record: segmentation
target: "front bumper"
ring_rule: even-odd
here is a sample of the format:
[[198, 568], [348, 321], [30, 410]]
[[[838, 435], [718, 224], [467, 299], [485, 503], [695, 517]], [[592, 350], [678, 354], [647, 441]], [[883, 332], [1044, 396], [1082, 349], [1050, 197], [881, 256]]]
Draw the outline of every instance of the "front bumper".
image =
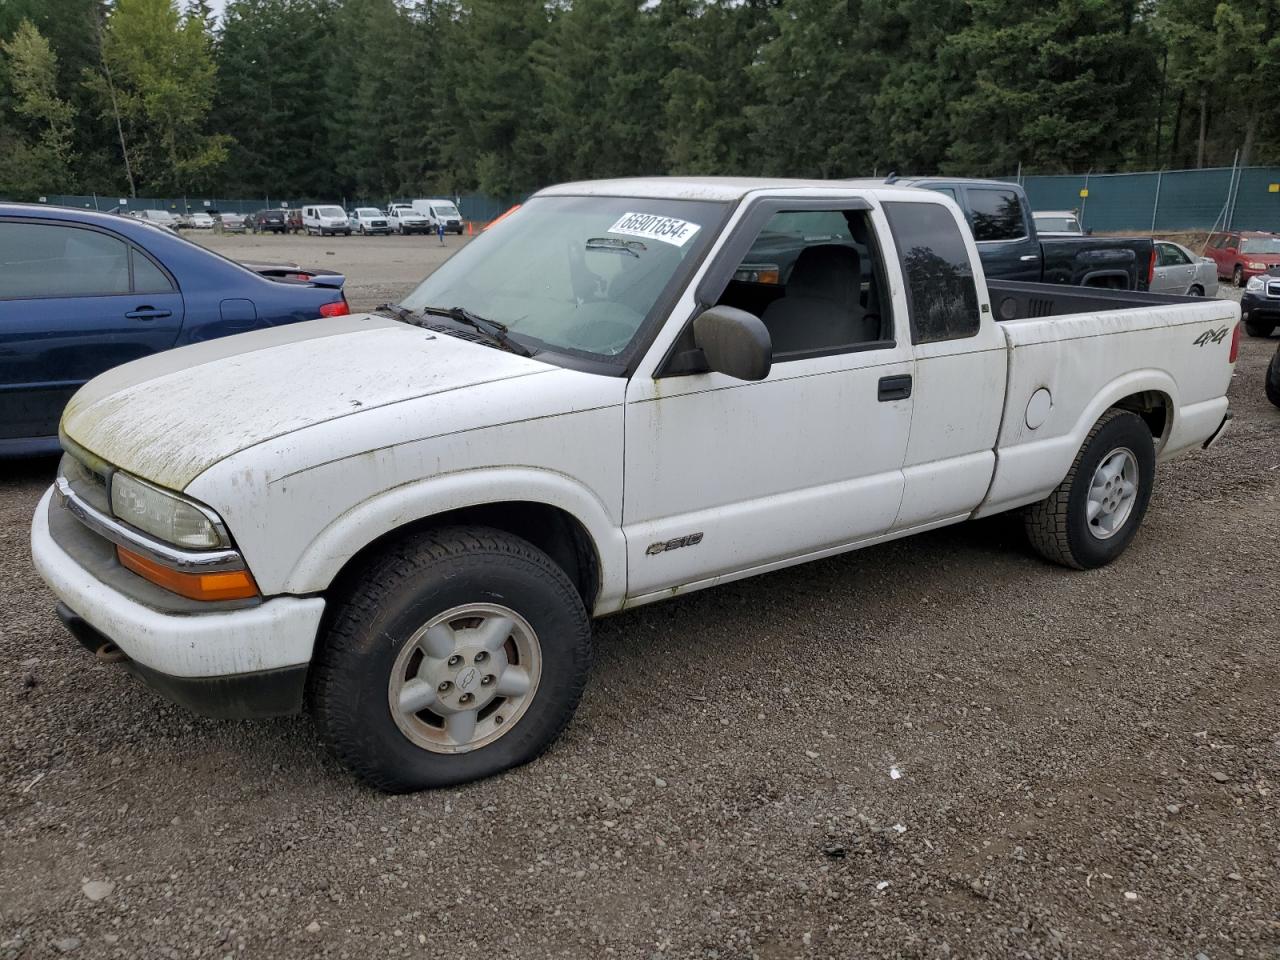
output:
[[[220, 716], [261, 716], [266, 704], [274, 704], [269, 713], [294, 712], [301, 706], [301, 691], [324, 609], [323, 598], [275, 597], [248, 608], [204, 612], [167, 612], [139, 602], [92, 575], [55, 541], [50, 531], [49, 513], [54, 491], [52, 487], [38, 504], [32, 526], [31, 544], [34, 566], [66, 610], [64, 620], [80, 640], [114, 644], [127, 659], [127, 666], [164, 695], [199, 712]], [[279, 695], [281, 685], [291, 692], [286, 696]]]
[[1264, 320], [1280, 322], [1280, 299], [1270, 298], [1263, 295], [1252, 294], [1246, 292], [1241, 298], [1241, 311], [1245, 317], [1255, 320]]

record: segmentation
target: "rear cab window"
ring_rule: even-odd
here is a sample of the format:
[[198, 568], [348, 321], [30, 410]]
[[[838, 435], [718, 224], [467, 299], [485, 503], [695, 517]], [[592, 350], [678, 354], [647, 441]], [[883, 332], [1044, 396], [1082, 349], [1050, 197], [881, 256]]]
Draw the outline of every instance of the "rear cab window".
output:
[[981, 242], [1021, 240], [1028, 237], [1022, 208], [1016, 192], [997, 188], [979, 187], [968, 187], [966, 191], [968, 213], [975, 240]]

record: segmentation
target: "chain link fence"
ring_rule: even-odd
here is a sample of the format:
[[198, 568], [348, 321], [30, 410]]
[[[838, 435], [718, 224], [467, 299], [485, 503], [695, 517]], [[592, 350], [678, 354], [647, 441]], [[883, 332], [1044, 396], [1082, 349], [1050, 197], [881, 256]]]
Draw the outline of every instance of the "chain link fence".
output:
[[[1031, 176], [1015, 178], [1025, 187], [1034, 210], [1078, 210], [1083, 227], [1099, 232], [1125, 231], [1147, 233], [1192, 230], [1233, 229], [1280, 231], [1280, 167], [1218, 168], [1138, 173]], [[106, 211], [119, 210], [165, 209], [173, 212], [222, 211], [248, 214], [264, 208], [296, 208], [315, 203], [335, 203], [334, 199], [298, 198], [234, 198], [208, 197], [132, 198], [100, 195], [51, 195], [41, 199], [46, 203]], [[478, 223], [489, 222], [518, 201], [477, 194], [454, 197], [464, 219]], [[383, 202], [343, 198], [339, 201], [346, 210], [359, 206], [383, 207]]]
[[1028, 194], [1033, 210], [1078, 210], [1083, 228], [1101, 232], [1130, 231], [1142, 233], [1221, 229], [1280, 231], [1280, 167], [1217, 168], [1139, 173], [1050, 176], [1025, 176], [1018, 179]]

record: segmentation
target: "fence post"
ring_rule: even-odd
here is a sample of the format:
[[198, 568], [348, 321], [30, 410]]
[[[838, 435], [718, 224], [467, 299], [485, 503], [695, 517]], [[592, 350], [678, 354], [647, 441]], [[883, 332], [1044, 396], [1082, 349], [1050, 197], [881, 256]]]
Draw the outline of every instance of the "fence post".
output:
[[1162, 177], [1163, 169], [1157, 172], [1157, 182], [1153, 207], [1150, 233], [1154, 234], [1156, 229], [1157, 214], [1162, 182]]

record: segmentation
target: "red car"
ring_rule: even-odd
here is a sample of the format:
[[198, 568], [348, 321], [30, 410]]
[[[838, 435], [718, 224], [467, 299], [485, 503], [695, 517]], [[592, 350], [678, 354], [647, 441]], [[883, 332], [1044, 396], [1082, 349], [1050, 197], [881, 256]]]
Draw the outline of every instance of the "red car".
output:
[[1237, 287], [1243, 287], [1249, 278], [1264, 273], [1273, 266], [1280, 266], [1280, 235], [1256, 231], [1211, 234], [1204, 254], [1215, 261], [1219, 278], [1231, 278]]

